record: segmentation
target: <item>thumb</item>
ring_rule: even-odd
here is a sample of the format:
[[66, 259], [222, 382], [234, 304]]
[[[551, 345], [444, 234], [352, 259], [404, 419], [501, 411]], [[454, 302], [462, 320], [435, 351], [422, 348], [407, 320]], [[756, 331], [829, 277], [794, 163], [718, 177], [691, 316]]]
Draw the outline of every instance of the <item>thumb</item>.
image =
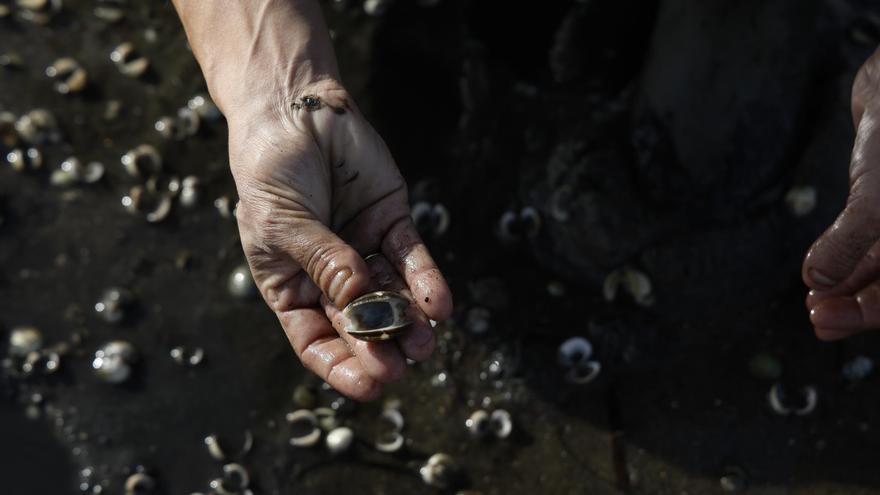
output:
[[287, 251], [333, 304], [340, 308], [346, 305], [353, 299], [366, 291], [370, 283], [370, 275], [367, 265], [357, 251], [346, 243], [319, 221], [314, 219], [303, 219], [295, 223], [292, 227], [294, 234]]
[[826, 290], [834, 287], [848, 278], [857, 265], [880, 237], [880, 130], [876, 112], [866, 110], [859, 123], [850, 166], [850, 192], [846, 207], [833, 224], [818, 239], [809, 250], [803, 265], [802, 275], [805, 283], [813, 289]]

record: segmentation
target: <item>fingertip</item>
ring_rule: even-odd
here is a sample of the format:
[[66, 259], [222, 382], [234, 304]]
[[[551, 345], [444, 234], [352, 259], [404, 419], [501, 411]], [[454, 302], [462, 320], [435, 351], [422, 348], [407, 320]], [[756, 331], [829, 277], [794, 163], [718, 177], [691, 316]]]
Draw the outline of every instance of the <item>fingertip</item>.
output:
[[847, 331], [835, 330], [815, 327], [814, 332], [818, 340], [825, 342], [833, 342], [841, 340], [850, 336], [858, 332], [851, 331]]
[[827, 330], [838, 331], [858, 330], [863, 325], [863, 321], [861, 308], [857, 300], [851, 297], [837, 297], [825, 300], [813, 307], [810, 311], [810, 320], [815, 327]]
[[361, 359], [368, 374], [374, 379], [380, 383], [390, 383], [400, 380], [404, 375], [406, 368], [406, 363], [404, 358], [396, 347], [392, 342], [364, 342], [362, 347], [357, 345], [355, 352]]
[[430, 325], [417, 325], [399, 339], [399, 343], [404, 354], [410, 359], [414, 361], [420, 362], [424, 361], [430, 357], [434, 350], [436, 345], [436, 337]]
[[438, 321], [443, 321], [451, 317], [453, 310], [453, 300], [451, 292], [444, 278], [438, 269], [431, 269], [417, 277], [413, 282], [411, 290], [418, 306], [429, 318]]

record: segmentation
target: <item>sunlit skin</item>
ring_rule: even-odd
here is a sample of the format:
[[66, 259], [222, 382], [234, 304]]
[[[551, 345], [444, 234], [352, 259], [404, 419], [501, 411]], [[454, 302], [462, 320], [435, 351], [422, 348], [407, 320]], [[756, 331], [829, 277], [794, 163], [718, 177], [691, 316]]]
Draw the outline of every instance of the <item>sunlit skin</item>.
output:
[[829, 229], [819, 237], [808, 252], [803, 265], [803, 279], [810, 289], [806, 302], [816, 334], [820, 339], [830, 341], [837, 340], [869, 330], [880, 329], [880, 234], [880, 127], [880, 49], [862, 67], [855, 80], [852, 93], [852, 113], [856, 134], [849, 170], [850, 190], [846, 207]]
[[[452, 312], [452, 298], [448, 286], [412, 223], [405, 183], [384, 141], [366, 121], [341, 83], [329, 36], [315, 0], [174, 0], [211, 94], [228, 121], [230, 165], [240, 200], [236, 214], [243, 248], [261, 295], [278, 318], [302, 363], [340, 392], [355, 399], [368, 400], [378, 397], [382, 384], [401, 378], [408, 358], [419, 362], [430, 357], [436, 341], [428, 319], [445, 320]], [[340, 309], [366, 291], [397, 290], [413, 300], [408, 313], [414, 324], [395, 341], [364, 342], [347, 335]]]

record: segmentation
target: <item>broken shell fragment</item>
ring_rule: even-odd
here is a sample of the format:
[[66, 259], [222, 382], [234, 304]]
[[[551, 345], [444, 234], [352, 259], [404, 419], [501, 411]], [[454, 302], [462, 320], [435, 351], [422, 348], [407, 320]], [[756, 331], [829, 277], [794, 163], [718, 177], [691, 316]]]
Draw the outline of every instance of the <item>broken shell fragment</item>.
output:
[[374, 446], [378, 451], [386, 453], [392, 453], [400, 451], [405, 446], [405, 438], [400, 432], [391, 432], [390, 433], [382, 436], [375, 442]]
[[7, 153], [6, 160], [15, 172], [21, 173], [27, 170], [27, 169], [36, 170], [41, 168], [43, 164], [43, 155], [37, 148], [29, 148], [26, 150], [16, 148]]
[[[221, 462], [226, 460], [227, 456], [220, 444], [218, 436], [212, 433], [204, 438], [204, 442], [211, 457]], [[242, 458], [248, 454], [252, 448], [254, 440], [253, 435], [250, 430], [245, 430], [244, 435], [244, 441], [241, 450], [233, 457], [238, 458]]]
[[130, 377], [133, 365], [137, 358], [137, 353], [133, 345], [125, 341], [111, 341], [96, 351], [92, 366], [97, 376], [106, 382], [118, 384], [124, 382]]
[[119, 0], [100, 0], [93, 11], [94, 16], [99, 19], [111, 24], [119, 22], [125, 17], [125, 13], [123, 9], [123, 1]]
[[219, 109], [208, 96], [202, 95], [196, 95], [187, 102], [187, 108], [195, 111], [200, 117], [209, 122], [214, 122], [223, 117], [223, 116]]
[[61, 11], [62, 7], [62, 0], [17, 0], [16, 3], [19, 8], [18, 14], [21, 19], [39, 25], [47, 25], [57, 13]]
[[227, 196], [221, 196], [214, 200], [214, 205], [222, 218], [231, 219], [233, 216], [233, 210], [231, 204], [231, 199]]
[[240, 464], [236, 463], [230, 463], [224, 465], [222, 469], [225, 477], [218, 483], [214, 483], [219, 480], [211, 481], [211, 487], [219, 494], [227, 493], [234, 494], [240, 493], [248, 488], [250, 484], [250, 475], [246, 468]]
[[162, 167], [162, 158], [158, 150], [151, 145], [146, 144], [142, 144], [124, 154], [120, 160], [126, 171], [131, 177], [140, 178], [150, 176], [161, 171]]
[[197, 112], [189, 108], [186, 107], [179, 109], [176, 117], [164, 116], [155, 122], [154, 128], [163, 138], [168, 139], [181, 140], [196, 135], [199, 131], [201, 124], [201, 118]]
[[601, 363], [597, 361], [585, 361], [587, 362], [577, 364], [569, 369], [565, 376], [567, 382], [577, 385], [585, 385], [595, 380], [601, 372]]
[[19, 136], [28, 143], [37, 144], [55, 143], [61, 140], [61, 136], [57, 121], [52, 113], [44, 109], [34, 109], [18, 118], [15, 122], [14, 126]]
[[501, 409], [499, 409], [492, 412], [490, 419], [490, 430], [498, 439], [505, 439], [511, 434], [513, 427], [512, 417], [508, 411]]
[[814, 187], [806, 185], [792, 187], [787, 193], [785, 197], [785, 201], [791, 213], [796, 217], [802, 217], [807, 215], [813, 211], [817, 204], [817, 193]]
[[165, 194], [161, 194], [155, 208], [147, 212], [145, 217], [148, 223], [157, 223], [162, 221], [167, 218], [171, 211], [173, 203], [171, 195]]
[[200, 346], [193, 349], [188, 349], [182, 346], [179, 346], [172, 349], [169, 354], [176, 363], [182, 366], [194, 367], [200, 365], [204, 358], [204, 351]]
[[588, 361], [593, 352], [593, 346], [585, 337], [572, 337], [563, 342], [560, 346], [557, 353], [557, 359], [560, 366], [567, 367], [571, 367]]
[[17, 119], [15, 115], [10, 112], [5, 112], [0, 112], [0, 146], [7, 148], [14, 148], [19, 144], [21, 140], [15, 126]]
[[465, 425], [471, 435], [476, 438], [482, 438], [488, 435], [490, 428], [490, 416], [488, 412], [484, 410], [475, 410], [468, 418], [465, 422]]
[[124, 319], [126, 311], [133, 301], [133, 295], [126, 289], [117, 287], [113, 287], [106, 290], [99, 301], [95, 304], [94, 309], [100, 318], [109, 323], [118, 323]]
[[782, 384], [776, 383], [771, 388], [767, 395], [769, 407], [777, 414], [785, 416], [790, 415], [804, 416], [808, 415], [814, 411], [818, 402], [818, 392], [814, 386], [806, 386], [801, 389], [800, 397], [796, 399], [792, 397], [789, 391], [783, 388]]
[[310, 447], [316, 445], [320, 438], [321, 434], [321, 430], [318, 426], [318, 420], [316, 415], [313, 411], [305, 409], [302, 409], [286, 414], [286, 420], [289, 424], [292, 431], [291, 437], [289, 440], [290, 445], [297, 447]]
[[194, 136], [198, 133], [201, 126], [201, 117], [197, 112], [189, 108], [185, 107], [178, 110], [177, 117], [177, 124], [179, 131], [179, 135], [178, 139]]
[[447, 232], [450, 224], [450, 215], [445, 206], [439, 203], [433, 204], [421, 201], [414, 204], [411, 209], [411, 216], [416, 229], [423, 235], [434, 238], [438, 238]]
[[447, 488], [452, 484], [456, 477], [458, 472], [458, 467], [452, 457], [446, 454], [438, 453], [431, 456], [419, 470], [422, 479], [427, 485], [438, 488]]
[[88, 82], [88, 78], [86, 70], [75, 60], [69, 57], [66, 57], [55, 60], [53, 64], [46, 68], [45, 73], [48, 77], [54, 80], [54, 89], [61, 94], [66, 94], [79, 93], [86, 89]]
[[[9, 69], [17, 69], [23, 67], [24, 61], [20, 55], [11, 51], [6, 53], [0, 54], [0, 68]], [[2, 9], [4, 5], [0, 5], [0, 9]]]
[[188, 208], [196, 205], [199, 197], [199, 181], [197, 176], [187, 176], [182, 179], [179, 200], [182, 206]]
[[603, 296], [607, 302], [614, 302], [621, 287], [630, 295], [635, 303], [641, 306], [647, 307], [652, 305], [654, 301], [653, 291], [651, 282], [647, 275], [640, 271], [629, 267], [624, 267], [614, 271], [607, 276], [603, 284]]
[[151, 493], [155, 487], [156, 484], [154, 479], [145, 473], [138, 472], [129, 476], [126, 480], [124, 485], [125, 491], [125, 495], [138, 495]]
[[509, 243], [513, 243], [521, 240], [534, 238], [539, 233], [541, 226], [541, 218], [539, 212], [534, 207], [528, 206], [518, 211], [507, 211], [501, 216], [498, 226], [498, 236], [502, 242]]
[[168, 116], [164, 116], [155, 122], [154, 128], [164, 139], [172, 139], [176, 138], [178, 134], [175, 119]]
[[842, 368], [842, 374], [848, 381], [857, 382], [866, 378], [874, 371], [874, 361], [870, 358], [866, 356], [860, 355], [845, 363]]
[[472, 333], [476, 335], [484, 334], [491, 328], [491, 313], [489, 309], [480, 306], [476, 306], [469, 309], [466, 316], [465, 327]]
[[85, 165], [84, 169], [82, 170], [81, 181], [87, 184], [94, 184], [101, 180], [104, 176], [105, 170], [103, 163], [95, 161], [92, 161]]
[[140, 77], [146, 73], [150, 65], [149, 59], [139, 54], [131, 42], [126, 42], [119, 45], [111, 52], [110, 57], [121, 73], [129, 77], [136, 78]]
[[361, 340], [370, 341], [378, 341], [391, 339], [404, 330], [411, 322], [406, 313], [410, 303], [409, 299], [396, 292], [386, 291], [379, 291], [366, 294], [354, 300], [343, 309], [342, 313], [348, 322], [345, 328], [349, 335]]
[[9, 353], [14, 356], [25, 356], [33, 352], [38, 351], [42, 346], [43, 340], [42, 333], [35, 327], [27, 326], [13, 328], [9, 337]]
[[59, 169], [54, 171], [50, 177], [50, 183], [55, 186], [62, 187], [66, 187], [71, 186], [81, 181], [84, 175], [84, 168], [81, 163], [80, 160], [74, 157], [69, 157], [61, 163]]

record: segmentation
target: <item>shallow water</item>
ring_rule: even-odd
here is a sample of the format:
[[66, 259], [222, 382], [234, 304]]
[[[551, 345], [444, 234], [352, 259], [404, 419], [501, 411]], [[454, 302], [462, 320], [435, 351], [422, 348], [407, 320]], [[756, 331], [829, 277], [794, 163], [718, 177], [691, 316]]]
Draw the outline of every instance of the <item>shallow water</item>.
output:
[[[338, 493], [341, 486], [353, 493], [427, 493], [417, 469], [434, 452], [450, 453], [463, 467], [456, 487], [488, 493], [718, 493], [726, 472], [744, 473], [748, 493], [880, 493], [880, 478], [873, 462], [880, 439], [875, 423], [880, 383], [874, 375], [853, 384], [841, 377], [841, 366], [856, 355], [878, 357], [878, 343], [868, 336], [833, 345], [818, 343], [810, 334], [796, 272], [781, 275], [791, 289], [731, 321], [683, 324], [658, 317], [663, 307], [641, 308], [625, 298], [606, 304], [598, 287], [574, 283], [536, 261], [530, 244], [504, 245], [495, 238], [495, 215], [451, 193], [469, 188], [461, 182], [488, 177], [487, 189], [515, 188], [515, 178], [496, 168], [458, 176], [446, 161], [474, 156], [471, 148], [505, 146], [455, 135], [464, 103], [442, 105], [455, 97], [458, 69], [440, 37], [420, 47], [425, 59], [410, 60], [393, 51], [395, 36], [418, 38], [411, 32], [455, 17], [468, 3], [448, 2], [437, 13], [414, 8], [384, 20], [328, 9], [347, 83], [387, 141], [416, 192], [432, 177], [453, 214], [450, 232], [429, 244], [456, 291], [456, 318], [438, 328], [440, 346], [432, 361], [413, 366], [405, 379], [387, 389], [382, 400], [400, 400], [407, 445], [399, 454], [385, 454], [374, 449], [382, 403], [355, 405], [339, 397], [301, 369], [273, 316], [260, 301], [235, 299], [227, 293], [227, 275], [243, 261], [234, 222], [219, 215], [213, 199], [236, 192], [227, 168], [224, 122], [208, 124], [202, 134], [182, 141], [164, 141], [152, 127], [159, 117], [172, 114], [205, 87], [170, 5], [132, 1], [121, 24], [108, 24], [93, 17], [90, 2], [71, 2], [48, 27], [0, 19], [0, 53], [17, 52], [25, 62], [21, 68], [0, 71], [0, 109], [19, 115], [35, 107], [49, 108], [60, 121], [64, 142], [44, 147], [45, 169], [21, 174], [0, 166], [0, 338], [17, 325], [36, 325], [48, 344], [73, 342], [58, 373], [22, 378], [0, 373], [0, 494], [78, 493], [100, 484], [105, 493], [121, 493], [125, 478], [140, 465], [157, 481], [156, 493], [208, 492], [209, 481], [222, 475], [221, 464], [208, 454], [203, 438], [215, 432], [228, 455], [249, 469], [255, 493]], [[145, 141], [160, 148], [167, 169], [180, 176], [196, 174], [204, 185], [200, 203], [190, 210], [177, 205], [168, 219], [155, 225], [127, 213], [119, 201], [132, 183], [119, 163], [120, 155]], [[347, 455], [332, 456], [320, 445], [311, 449], [290, 448], [285, 413], [298, 408], [292, 396], [299, 385], [309, 388], [316, 406], [334, 407], [358, 438]], [[820, 394], [816, 410], [805, 416], [776, 416], [765, 398], [774, 381], [749, 373], [751, 359], [767, 353], [782, 367], [782, 380], [792, 391], [813, 384]], [[115, 338], [132, 342], [140, 352], [132, 379], [120, 386], [101, 382], [90, 370], [94, 350]], [[570, 385], [557, 363], [557, 346], [573, 334], [590, 338], [603, 369], [596, 382]], [[108, 175], [99, 184], [62, 189], [49, 186], [49, 173], [68, 155], [105, 163]], [[88, 69], [92, 83], [85, 95], [56, 94], [43, 69], [59, 56], [72, 56]], [[478, 408], [509, 410], [514, 431], [507, 439], [472, 439], [465, 420]], [[127, 79], [110, 63], [109, 52], [122, 41], [132, 41], [152, 62], [153, 71], [144, 79]], [[131, 290], [135, 300], [121, 324], [106, 323], [91, 310], [105, 289], [116, 285]], [[441, 74], [416, 90], [399, 81], [400, 71], [430, 65]], [[196, 367], [181, 367], [168, 354], [177, 346], [204, 348], [205, 360]], [[470, 308], [487, 308], [491, 317], [488, 332], [477, 335], [466, 330]], [[423, 101], [413, 121], [401, 122], [398, 102]], [[107, 100], [121, 101], [121, 114], [113, 120], [104, 119]], [[552, 12], [534, 20], [539, 30], [553, 31]], [[253, 451], [237, 456], [247, 430], [254, 435]], [[492, 68], [532, 78], [526, 65]]]

